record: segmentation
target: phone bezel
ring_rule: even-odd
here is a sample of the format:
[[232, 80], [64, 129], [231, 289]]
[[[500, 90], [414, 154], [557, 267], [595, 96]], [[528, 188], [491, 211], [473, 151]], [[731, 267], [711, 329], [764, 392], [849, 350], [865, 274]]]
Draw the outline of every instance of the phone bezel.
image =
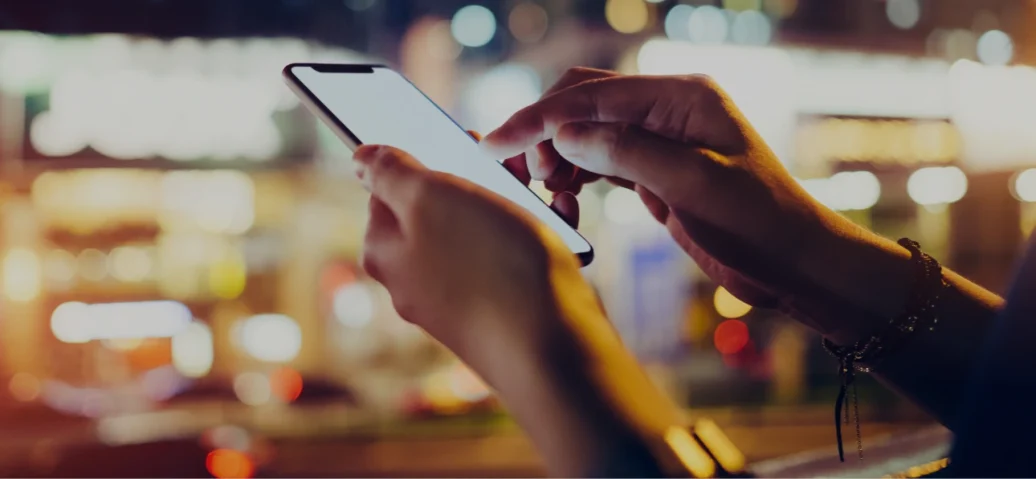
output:
[[[374, 73], [375, 68], [392, 69], [383, 64], [337, 64], [315, 63], [293, 63], [284, 67], [283, 76], [290, 89], [297, 95], [305, 106], [313, 112], [354, 152], [362, 144], [356, 135], [329, 110], [310, 89], [298, 79], [291, 70], [295, 68], [311, 68], [321, 73], [336, 73], [357, 74]], [[594, 260], [594, 247], [577, 229], [573, 228], [577, 235], [584, 240], [589, 247], [588, 251], [575, 253], [584, 266], [588, 265]], [[456, 122], [432, 100], [433, 105], [440, 109], [445, 116], [456, 124]], [[539, 200], [544, 201], [539, 196], [534, 194]], [[458, 128], [464, 129], [457, 123]]]

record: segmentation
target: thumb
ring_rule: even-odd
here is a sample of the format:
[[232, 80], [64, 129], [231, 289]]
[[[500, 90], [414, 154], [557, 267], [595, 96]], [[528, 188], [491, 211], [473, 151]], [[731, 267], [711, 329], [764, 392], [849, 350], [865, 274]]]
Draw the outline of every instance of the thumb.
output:
[[601, 175], [617, 177], [641, 185], [664, 201], [670, 202], [690, 190], [696, 189], [695, 185], [704, 181], [701, 169], [709, 160], [708, 151], [663, 137], [639, 127], [617, 123], [579, 122], [566, 124], [560, 127], [554, 140], [555, 148], [565, 159], [579, 167]]
[[422, 183], [428, 179], [428, 170], [415, 159], [404, 151], [392, 147], [376, 145], [363, 145], [355, 151], [354, 156], [357, 166], [357, 175], [368, 190], [398, 216], [411, 208], [422, 188]]

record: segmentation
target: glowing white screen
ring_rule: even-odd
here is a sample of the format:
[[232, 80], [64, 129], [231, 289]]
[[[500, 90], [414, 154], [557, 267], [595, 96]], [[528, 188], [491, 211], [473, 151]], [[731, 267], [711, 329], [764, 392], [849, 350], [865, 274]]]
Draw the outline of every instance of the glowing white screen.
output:
[[575, 253], [585, 253], [591, 250], [590, 244], [550, 208], [533, 192], [523, 185], [493, 159], [481, 153], [473, 139], [422, 93], [401, 75], [387, 68], [374, 68], [372, 73], [319, 72], [310, 67], [293, 67], [291, 73], [363, 144], [383, 144], [403, 149], [431, 169], [448, 173], [467, 179], [504, 197], [525, 208], [559, 234], [568, 247]]

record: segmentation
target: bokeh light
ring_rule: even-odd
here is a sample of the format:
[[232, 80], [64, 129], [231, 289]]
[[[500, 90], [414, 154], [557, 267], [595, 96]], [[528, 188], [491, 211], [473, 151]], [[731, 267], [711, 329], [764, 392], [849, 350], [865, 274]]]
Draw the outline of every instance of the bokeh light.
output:
[[252, 406], [258, 406], [266, 404], [270, 401], [272, 393], [270, 382], [266, 375], [256, 372], [246, 372], [237, 375], [234, 379], [233, 384], [233, 389], [237, 397], [242, 403]]
[[3, 262], [3, 293], [9, 300], [19, 302], [27, 302], [35, 299], [41, 294], [43, 278], [41, 261], [35, 251], [27, 248], [13, 248], [6, 253]]
[[866, 210], [874, 206], [881, 197], [881, 186], [879, 180], [873, 173], [866, 171], [853, 171], [851, 172], [840, 172], [828, 178], [801, 180], [800, 183], [808, 193], [823, 204], [834, 210], [839, 211]]
[[458, 10], [452, 18], [451, 31], [457, 42], [464, 46], [475, 48], [483, 46], [490, 42], [495, 35], [497, 27], [496, 19], [493, 13], [488, 8], [478, 5], [468, 5]]
[[664, 20], [664, 30], [668, 38], [672, 40], [690, 40], [690, 32], [689, 28], [691, 15], [694, 11], [694, 6], [683, 4], [677, 4], [670, 9]]
[[709, 5], [705, 5], [695, 9], [691, 14], [688, 20], [689, 39], [694, 42], [708, 44], [717, 44], [725, 42], [727, 40], [729, 29], [727, 18], [723, 11], [716, 7]]
[[896, 27], [904, 30], [912, 28], [916, 26], [921, 16], [921, 8], [919, 0], [886, 0], [886, 15], [890, 22]]
[[738, 353], [749, 343], [749, 335], [748, 326], [742, 321], [735, 319], [729, 319], [719, 324], [716, 329], [714, 335], [714, 343], [717, 350], [724, 355], [729, 355]]
[[768, 18], [762, 13], [756, 10], [745, 10], [737, 14], [731, 27], [731, 38], [735, 43], [749, 45], [755, 45], [759, 46], [768, 44], [772, 37], [772, 27]]
[[69, 302], [60, 305], [52, 312], [50, 322], [51, 330], [55, 337], [62, 342], [71, 344], [88, 342], [93, 339], [93, 326], [89, 318], [88, 305], [80, 302]]
[[226, 449], [217, 449], [209, 453], [206, 458], [206, 467], [210, 474], [219, 479], [240, 479], [253, 477], [255, 471], [255, 467], [250, 457], [243, 453], [238, 451]]
[[193, 318], [191, 311], [181, 302], [162, 300], [158, 301], [88, 304], [80, 302], [67, 302], [58, 306], [51, 314], [51, 329], [56, 338], [65, 343], [81, 343], [93, 340], [112, 339], [171, 338], [184, 330], [191, 322]]
[[104, 252], [94, 248], [89, 248], [81, 251], [77, 258], [77, 265], [79, 273], [83, 278], [89, 281], [101, 281], [105, 279], [108, 273], [108, 264], [107, 257]]
[[618, 32], [628, 34], [638, 33], [646, 28], [650, 20], [650, 12], [648, 7], [644, 0], [607, 0], [605, 4], [605, 17], [610, 26]]
[[173, 365], [178, 372], [187, 377], [197, 378], [207, 375], [213, 366], [214, 358], [214, 345], [212, 331], [206, 324], [195, 321], [188, 325], [171, 339], [171, 353]]
[[1010, 37], [1005, 32], [998, 30], [991, 30], [982, 34], [977, 41], [976, 52], [978, 59], [984, 64], [997, 66], [1006, 65], [1011, 62], [1014, 55], [1014, 46]]
[[114, 248], [108, 258], [110, 263], [109, 268], [113, 277], [118, 280], [128, 282], [138, 282], [148, 278], [152, 271], [152, 258], [145, 249], [138, 247], [128, 246]]
[[763, 10], [776, 18], [781, 19], [791, 17], [796, 12], [798, 5], [798, 0], [763, 0]]
[[549, 23], [549, 17], [547, 11], [541, 6], [532, 2], [523, 2], [515, 6], [511, 11], [508, 17], [508, 26], [511, 33], [518, 41], [525, 43], [533, 43], [542, 39], [548, 31]]
[[283, 402], [288, 403], [295, 401], [301, 395], [303, 388], [303, 379], [301, 375], [297, 370], [286, 367], [280, 367], [271, 372], [269, 381], [273, 395]]
[[276, 363], [281, 362], [289, 362], [296, 358], [301, 350], [302, 344], [302, 332], [297, 322], [288, 316], [280, 314], [261, 314], [246, 319], [241, 330], [241, 345], [248, 354], [261, 361]]
[[953, 203], [963, 198], [967, 191], [968, 184], [967, 177], [961, 169], [953, 166], [946, 167], [931, 167], [918, 169], [909, 176], [907, 184], [907, 190], [910, 197], [915, 203], [926, 206]]
[[1012, 191], [1016, 198], [1025, 202], [1036, 202], [1036, 168], [1032, 168], [1021, 171], [1014, 179]]
[[333, 294], [332, 307], [335, 318], [343, 325], [353, 328], [362, 328], [371, 322], [375, 313], [375, 298], [369, 285], [357, 282], [353, 282], [339, 287]]
[[8, 386], [8, 391], [15, 400], [23, 402], [28, 402], [36, 400], [40, 395], [42, 391], [42, 385], [40, 380], [31, 374], [23, 372], [20, 372], [13, 375], [9, 381]]
[[723, 287], [718, 287], [715, 292], [713, 300], [714, 306], [718, 314], [723, 317], [732, 319], [744, 316], [752, 310], [752, 306], [740, 300]]

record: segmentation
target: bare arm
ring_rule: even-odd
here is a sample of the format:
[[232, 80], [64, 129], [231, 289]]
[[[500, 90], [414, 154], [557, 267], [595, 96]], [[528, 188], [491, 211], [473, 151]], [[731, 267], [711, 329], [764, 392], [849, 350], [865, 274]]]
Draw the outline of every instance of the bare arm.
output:
[[[521, 110], [481, 143], [501, 158], [537, 148], [536, 162], [526, 156], [528, 172], [561, 189], [578, 190], [584, 183], [603, 176], [632, 185], [651, 212], [708, 275], [742, 300], [761, 307], [780, 307], [836, 343], [849, 344], [869, 337], [901, 311], [915, 281], [907, 250], [854, 224], [815, 201], [798, 184], [718, 85], [705, 76], [621, 76], [608, 72], [576, 68], [558, 83], [569, 82], [537, 103]], [[952, 288], [943, 302], [947, 312], [936, 331], [924, 331], [876, 368], [881, 379], [951, 426], [961, 389], [977, 359], [978, 351], [1002, 299], [952, 273], [945, 273]], [[567, 163], [597, 175], [576, 175], [575, 179], [564, 178], [572, 169], [558, 167]]]
[[[827, 337], [838, 344], [850, 344], [880, 332], [889, 319], [901, 313], [916, 279], [907, 250], [894, 242], [864, 230], [840, 218], [832, 220], [834, 233], [802, 266], [814, 283], [825, 285], [822, 297], [811, 291], [797, 295], [793, 307], [805, 314], [833, 317], [841, 327], [826, 332]], [[928, 411], [944, 424], [953, 428], [958, 406], [996, 314], [1004, 306], [1001, 298], [944, 267], [944, 277], [950, 286], [941, 300], [942, 313], [934, 330], [920, 330], [899, 349], [888, 354], [873, 371], [878, 378]]]

